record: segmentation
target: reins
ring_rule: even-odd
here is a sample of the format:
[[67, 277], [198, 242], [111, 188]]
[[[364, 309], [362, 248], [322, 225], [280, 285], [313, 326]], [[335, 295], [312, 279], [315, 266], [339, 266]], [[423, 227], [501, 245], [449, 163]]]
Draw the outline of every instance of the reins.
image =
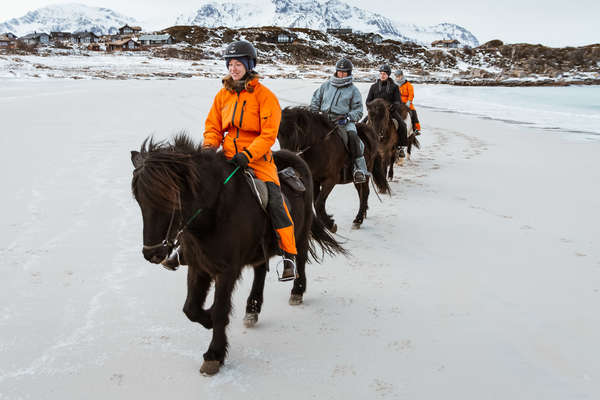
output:
[[317, 142], [310, 145], [300, 151], [295, 154], [299, 156], [301, 155], [305, 152], [307, 151], [315, 145], [327, 139], [337, 128], [337, 126], [336, 126], [326, 134], [322, 139]]

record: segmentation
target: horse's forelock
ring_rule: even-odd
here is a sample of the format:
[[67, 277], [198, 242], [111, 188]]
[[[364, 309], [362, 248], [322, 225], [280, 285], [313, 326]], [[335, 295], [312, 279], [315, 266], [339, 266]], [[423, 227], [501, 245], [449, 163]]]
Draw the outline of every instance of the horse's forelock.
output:
[[147, 138], [142, 144], [140, 153], [142, 160], [141, 165], [135, 169], [132, 184], [133, 196], [141, 203], [141, 199], [149, 206], [155, 209], [169, 212], [180, 207], [180, 194], [184, 188], [191, 190], [193, 195], [197, 195], [196, 190], [201, 179], [195, 161], [195, 157], [201, 154], [200, 150], [186, 134], [182, 133], [175, 137], [172, 143], [164, 141], [156, 141], [152, 138]]

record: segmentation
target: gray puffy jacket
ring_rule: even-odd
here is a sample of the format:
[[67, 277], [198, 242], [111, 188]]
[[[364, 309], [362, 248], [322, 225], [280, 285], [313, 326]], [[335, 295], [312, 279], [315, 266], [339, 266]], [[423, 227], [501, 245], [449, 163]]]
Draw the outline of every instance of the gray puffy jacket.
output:
[[358, 89], [352, 82], [352, 76], [341, 78], [332, 77], [321, 85], [313, 94], [310, 106], [311, 111], [317, 112], [320, 111], [331, 116], [342, 115], [347, 115], [351, 121], [356, 122], [362, 118], [363, 114], [363, 110], [362, 97]]

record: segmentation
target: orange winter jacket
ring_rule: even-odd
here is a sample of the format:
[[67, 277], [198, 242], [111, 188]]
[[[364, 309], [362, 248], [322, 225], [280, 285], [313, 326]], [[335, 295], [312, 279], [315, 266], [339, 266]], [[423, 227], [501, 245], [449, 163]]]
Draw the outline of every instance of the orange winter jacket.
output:
[[410, 108], [411, 110], [415, 110], [414, 103], [413, 105], [414, 93], [414, 89], [412, 85], [409, 81], [406, 81], [405, 83], [400, 86], [399, 91], [400, 89], [401, 101], [404, 103], [408, 102], [406, 101], [411, 101]]
[[275, 95], [267, 88], [260, 83], [257, 76], [251, 76], [243, 90], [238, 94], [232, 87], [232, 81], [230, 77], [223, 80], [224, 86], [216, 95], [205, 123], [204, 141], [203, 145], [218, 148], [222, 143], [225, 156], [229, 158], [233, 157], [236, 153], [244, 151], [251, 164], [261, 158], [265, 161], [271, 161], [270, 149], [276, 140], [281, 118], [281, 108]]

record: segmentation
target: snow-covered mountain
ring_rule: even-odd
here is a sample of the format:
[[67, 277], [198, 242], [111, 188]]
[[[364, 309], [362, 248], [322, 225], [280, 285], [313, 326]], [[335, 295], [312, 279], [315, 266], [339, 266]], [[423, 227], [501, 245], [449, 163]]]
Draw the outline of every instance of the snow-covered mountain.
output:
[[247, 3], [227, 3], [207, 2], [194, 12], [177, 17], [175, 21], [166, 15], [162, 21], [139, 22], [135, 19], [106, 8], [91, 7], [77, 3], [54, 5], [29, 12], [21, 18], [14, 18], [0, 24], [0, 32], [11, 32], [19, 36], [34, 32], [69, 31], [67, 32], [89, 31], [99, 34], [114, 34], [123, 24], [140, 25], [146, 30], [163, 29], [173, 25], [196, 25], [208, 27], [226, 26], [231, 28], [269, 26], [307, 28], [324, 31], [328, 28], [351, 28], [355, 31], [378, 33], [384, 37], [404, 41], [410, 41], [425, 45], [439, 39], [457, 39], [463, 44], [476, 47], [479, 43], [476, 37], [469, 31], [455, 24], [444, 23], [427, 27], [399, 23], [381, 15], [352, 6], [340, 0], [270, 0], [267, 4]]
[[273, 0], [265, 6], [254, 3], [226, 3], [208, 2], [191, 15], [180, 15], [176, 21], [176, 25], [196, 25], [210, 27], [226, 26], [231, 27], [278, 26], [285, 27], [307, 28], [324, 31], [328, 28], [351, 28], [355, 31], [370, 32], [378, 33], [384, 37], [404, 41], [411, 41], [421, 44], [430, 44], [433, 40], [444, 39], [457, 39], [463, 44], [473, 47], [480, 45], [477, 38], [466, 29], [454, 24], [444, 23], [428, 27], [422, 27], [410, 24], [401, 24], [381, 15], [352, 6], [340, 0]]
[[126, 24], [132, 25], [136, 25], [137, 21], [133, 18], [119, 14], [107, 8], [90, 7], [85, 5], [74, 3], [69, 4], [62, 4], [49, 6], [32, 11], [21, 17], [12, 19], [0, 24], [0, 32], [11, 32], [18, 36], [22, 36], [34, 32], [42, 32], [49, 33], [52, 31], [63, 31], [67, 32], [90, 31], [96, 34], [111, 34], [118, 33], [118, 28]]

